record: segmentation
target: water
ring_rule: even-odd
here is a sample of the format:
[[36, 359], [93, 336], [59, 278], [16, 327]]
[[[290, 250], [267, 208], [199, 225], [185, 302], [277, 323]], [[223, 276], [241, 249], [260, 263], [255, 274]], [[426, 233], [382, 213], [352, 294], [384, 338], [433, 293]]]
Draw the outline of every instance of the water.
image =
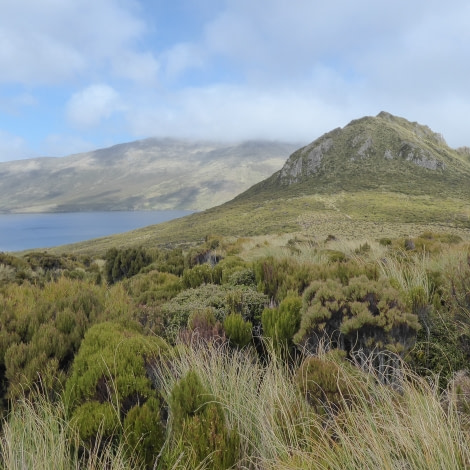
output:
[[0, 252], [15, 251], [38, 248], [44, 248], [77, 242], [128, 231], [182, 217], [192, 212], [186, 211], [167, 211], [100, 212], [31, 214], [0, 214]]

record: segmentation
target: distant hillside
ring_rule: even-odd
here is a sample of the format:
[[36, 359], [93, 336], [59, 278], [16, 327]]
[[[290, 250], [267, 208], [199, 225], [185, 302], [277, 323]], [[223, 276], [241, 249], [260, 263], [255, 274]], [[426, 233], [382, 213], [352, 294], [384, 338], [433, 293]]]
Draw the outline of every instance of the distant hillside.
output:
[[[417, 235], [423, 231], [452, 232], [466, 239], [470, 239], [470, 153], [467, 147], [455, 150], [448, 147], [442, 137], [425, 126], [383, 112], [375, 117], [366, 117], [353, 121], [343, 128], [333, 130], [292, 154], [281, 169], [226, 203], [186, 217], [140, 230], [69, 246], [68, 250], [76, 252], [100, 252], [114, 246], [150, 246], [190, 242], [201, 239], [208, 235], [239, 236], [292, 233], [299, 233], [310, 240], [321, 241], [330, 235], [344, 239], [365, 239]], [[56, 252], [64, 251], [64, 247], [59, 247]]]
[[0, 212], [37, 212], [182, 209], [201, 210], [218, 205], [229, 200], [255, 183], [265, 178], [281, 167], [290, 153], [299, 146], [280, 142], [254, 141], [232, 144], [212, 142], [194, 142], [170, 139], [159, 139], [151, 138], [94, 151], [60, 158], [42, 158], [0, 163]]

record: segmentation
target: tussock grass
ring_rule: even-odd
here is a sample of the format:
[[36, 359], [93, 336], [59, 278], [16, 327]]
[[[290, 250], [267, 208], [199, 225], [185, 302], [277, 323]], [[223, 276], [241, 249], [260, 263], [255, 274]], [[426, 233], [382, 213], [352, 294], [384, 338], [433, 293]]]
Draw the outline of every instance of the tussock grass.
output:
[[[335, 411], [320, 415], [316, 414], [296, 387], [296, 364], [288, 366], [273, 354], [263, 363], [250, 347], [240, 350], [232, 350], [225, 344], [208, 343], [195, 339], [190, 345], [180, 345], [178, 355], [169, 362], [162, 362], [154, 371], [154, 380], [161, 387], [163, 396], [168, 399], [177, 380], [191, 370], [196, 371], [207, 391], [222, 407], [229, 427], [237, 430], [240, 436], [240, 459], [236, 467], [242, 469], [325, 470], [348, 469], [427, 469], [464, 469], [470, 467], [470, 438], [464, 421], [451, 397], [443, 399], [437, 381], [423, 379], [404, 369], [402, 373], [403, 381], [396, 387], [382, 385], [371, 373], [366, 381], [363, 376], [351, 372], [351, 367], [333, 356], [322, 354], [322, 359], [334, 363], [347, 390]], [[126, 454], [122, 445], [99, 441], [82, 455], [78, 455], [78, 437], [67, 423], [63, 405], [38, 398], [33, 401], [21, 400], [15, 404], [3, 424], [0, 444], [2, 469], [110, 469], [123, 470], [140, 468]], [[179, 447], [177, 440], [168, 440], [164, 448], [166, 468], [189, 469], [183, 447]], [[197, 468], [204, 469], [204, 462]]]
[[426, 303], [431, 303], [433, 294], [433, 286], [428, 274], [431, 261], [429, 256], [426, 252], [410, 255], [408, 255], [403, 252], [398, 252], [398, 255], [378, 259], [377, 262], [383, 276], [395, 282], [403, 292], [409, 294], [418, 290], [424, 294], [424, 298], [422, 300]]
[[[436, 382], [421, 379], [405, 369], [401, 386], [397, 388], [381, 385], [372, 376], [368, 384], [350, 374], [349, 366], [339, 364], [342, 376], [346, 377], [349, 398], [343, 397], [340, 412], [321, 416], [314, 413], [295, 385], [295, 368], [287, 367], [273, 356], [267, 364], [261, 364], [248, 348], [240, 351], [231, 351], [225, 346], [216, 346], [197, 341], [183, 349], [179, 357], [169, 365], [156, 371], [156, 375], [166, 394], [170, 394], [176, 379], [190, 370], [196, 370], [208, 390], [223, 407], [229, 426], [238, 428], [241, 438], [242, 457], [238, 468], [289, 469], [414, 469], [465, 469], [470, 465], [470, 440], [462, 425], [462, 420], [454, 406], [444, 405]], [[350, 400], [351, 389], [354, 393], [354, 399]]]
[[470, 443], [468, 434], [462, 429], [461, 419], [454, 408], [446, 410], [442, 403], [437, 384], [417, 377], [408, 372], [400, 392], [385, 386], [376, 387], [373, 397], [358, 393], [354, 402], [344, 406], [344, 411], [334, 420], [329, 423], [330, 432], [321, 434], [311, 441], [315, 452], [295, 450], [292, 456], [285, 461], [273, 464], [270, 468], [281, 469], [382, 469], [386, 470], [403, 469], [465, 469], [470, 465]]
[[276, 459], [282, 454], [288, 455], [288, 448], [302, 448], [302, 442], [309, 433], [311, 421], [315, 419], [306, 402], [297, 392], [292, 376], [292, 371], [282, 362], [275, 360], [263, 365], [252, 349], [232, 350], [225, 344], [217, 346], [195, 339], [190, 347], [185, 347], [178, 358], [165, 368], [160, 368], [155, 371], [159, 383], [163, 386], [164, 393], [168, 398], [177, 379], [191, 370], [196, 370], [202, 382], [210, 393], [223, 407], [229, 426], [238, 430], [240, 436], [241, 468], [259, 468], [260, 461]]
[[104, 442], [98, 437], [93, 447], [79, 454], [79, 439], [77, 434], [69, 425], [66, 419], [65, 407], [61, 402], [51, 403], [39, 394], [29, 399], [22, 399], [15, 403], [3, 423], [0, 441], [0, 469], [5, 470], [23, 470], [27, 469], [44, 470], [95, 470], [99, 469], [120, 470], [139, 470], [139, 465], [125, 453], [123, 445]]

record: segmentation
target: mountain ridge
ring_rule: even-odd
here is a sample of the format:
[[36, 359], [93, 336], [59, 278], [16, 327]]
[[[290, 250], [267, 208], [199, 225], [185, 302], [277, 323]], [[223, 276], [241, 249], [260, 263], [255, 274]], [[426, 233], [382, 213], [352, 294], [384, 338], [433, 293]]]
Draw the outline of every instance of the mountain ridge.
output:
[[[267, 195], [275, 188], [278, 196], [300, 194], [324, 193], [331, 194], [343, 191], [377, 190], [419, 195], [427, 194], [431, 184], [449, 196], [470, 197], [470, 161], [464, 149], [453, 149], [448, 147], [443, 137], [428, 127], [382, 111], [375, 117], [366, 116], [352, 121], [342, 128], [337, 128], [324, 134], [311, 143], [295, 151], [280, 170], [237, 197], [242, 199], [256, 196], [257, 192]], [[415, 180], [412, 185], [409, 176], [414, 174]]]
[[328, 132], [311, 143], [294, 151], [279, 170], [224, 204], [172, 221], [127, 233], [74, 245], [68, 248], [74, 252], [95, 252], [118, 246], [168, 246], [199, 241], [210, 236], [249, 237], [292, 233], [312, 243], [321, 243], [330, 236], [346, 239], [378, 239], [391, 236], [407, 237], [430, 231], [452, 233], [465, 239], [470, 239], [470, 159], [464, 150], [450, 149], [441, 136], [427, 127], [387, 113], [381, 113], [377, 116], [357, 119], [342, 127]]
[[149, 138], [65, 157], [49, 157], [0, 163], [0, 212], [63, 212], [109, 210], [153, 210], [176, 209], [201, 210], [225, 202], [281, 167], [288, 155], [297, 148], [298, 144], [269, 141], [250, 141], [230, 143]]

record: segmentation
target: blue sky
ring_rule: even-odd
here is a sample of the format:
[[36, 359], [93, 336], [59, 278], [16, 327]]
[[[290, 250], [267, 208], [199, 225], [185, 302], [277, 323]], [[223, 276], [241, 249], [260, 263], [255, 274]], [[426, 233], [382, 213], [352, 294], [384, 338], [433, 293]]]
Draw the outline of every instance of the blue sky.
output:
[[392, 2], [375, 0], [122, 0], [1, 0], [0, 31], [0, 161], [41, 156], [61, 156], [151, 136], [222, 140], [236, 140], [262, 138], [307, 143], [332, 129], [364, 115], [375, 115], [383, 110], [429, 126], [443, 135], [451, 147], [470, 146], [469, 118], [470, 112], [470, 4], [467, 0], [396, 0]]

